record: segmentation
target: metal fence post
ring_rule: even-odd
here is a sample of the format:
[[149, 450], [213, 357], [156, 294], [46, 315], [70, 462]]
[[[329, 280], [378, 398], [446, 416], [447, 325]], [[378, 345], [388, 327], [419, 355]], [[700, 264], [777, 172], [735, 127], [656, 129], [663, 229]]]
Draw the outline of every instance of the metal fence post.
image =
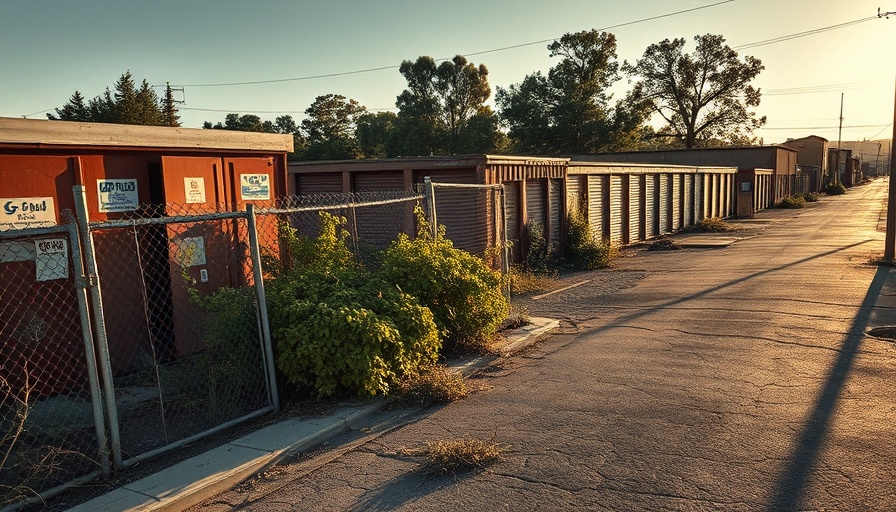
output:
[[424, 177], [424, 203], [426, 206], [426, 211], [430, 225], [433, 237], [438, 237], [438, 229], [435, 197], [434, 188], [430, 177], [426, 177]]
[[262, 273], [260, 251], [257, 233], [256, 219], [253, 204], [250, 203], [246, 205], [250, 254], [253, 266], [253, 273], [258, 303], [258, 310], [261, 326], [261, 342], [264, 355], [263, 359], [267, 375], [269, 399], [276, 412], [280, 412], [280, 407], [274, 362], [267, 305]]
[[90, 281], [84, 273], [84, 266], [81, 252], [79, 235], [76, 222], [70, 211], [65, 211], [69, 216], [68, 221], [69, 239], [71, 243], [71, 256], [73, 264], [73, 276], [77, 292], [78, 308], [85, 351], [89, 385], [102, 472], [104, 477], [108, 477], [110, 473], [110, 453], [109, 440], [106, 435], [105, 421], [102, 409], [102, 397], [97, 370], [97, 363], [88, 307], [88, 289], [90, 285]]
[[93, 313], [99, 367], [103, 382], [104, 396], [109, 425], [109, 437], [111, 444], [113, 460], [116, 467], [123, 467], [120, 438], [118, 425], [119, 420], [115, 398], [107, 336], [101, 298], [101, 291], [97, 268], [92, 234], [89, 229], [86, 190], [83, 185], [75, 185], [73, 189], [74, 200], [85, 262], [87, 279]]

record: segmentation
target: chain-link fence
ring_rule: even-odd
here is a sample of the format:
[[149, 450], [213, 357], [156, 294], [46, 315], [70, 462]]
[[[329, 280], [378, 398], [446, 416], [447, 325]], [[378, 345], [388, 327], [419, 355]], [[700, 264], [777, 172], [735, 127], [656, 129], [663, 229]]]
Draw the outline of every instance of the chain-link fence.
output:
[[71, 224], [66, 226], [0, 231], [0, 403], [0, 508], [32, 498], [36, 493], [57, 488], [63, 484], [95, 477], [109, 471], [108, 457], [93, 350], [76, 229]]
[[349, 234], [347, 242], [353, 253], [362, 261], [375, 266], [378, 253], [384, 249], [402, 233], [413, 235], [416, 230], [414, 210], [423, 196], [417, 193], [402, 191], [370, 191], [350, 194], [322, 194], [295, 196], [283, 199], [278, 207], [258, 210], [259, 242], [266, 257], [280, 258], [282, 244], [280, 228], [287, 226], [300, 236], [315, 237], [319, 235], [325, 215], [336, 217]]
[[125, 466], [238, 421], [273, 409], [273, 392], [269, 384], [265, 343], [262, 334], [249, 232], [251, 216], [245, 212], [209, 213], [177, 205], [167, 205], [164, 212], [145, 208], [132, 218], [90, 224], [102, 298], [102, 311], [114, 399], [108, 406], [113, 435], [119, 435], [112, 452]]

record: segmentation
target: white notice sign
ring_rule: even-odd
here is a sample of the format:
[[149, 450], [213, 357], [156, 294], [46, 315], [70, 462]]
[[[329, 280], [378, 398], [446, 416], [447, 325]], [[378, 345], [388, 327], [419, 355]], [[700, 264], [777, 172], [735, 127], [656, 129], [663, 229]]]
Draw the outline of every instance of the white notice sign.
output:
[[185, 177], [184, 180], [186, 203], [191, 204], [202, 203], [206, 203], [206, 197], [204, 181], [204, 177]]
[[68, 275], [68, 262], [67, 241], [64, 239], [44, 239], [35, 241], [36, 281], [46, 281], [58, 279], [65, 279]]
[[0, 198], [0, 231], [38, 227], [56, 226], [56, 213], [53, 197], [24, 197], [22, 198]]
[[241, 196], [242, 200], [270, 200], [270, 184], [269, 175], [265, 174], [240, 174]]
[[139, 206], [137, 183], [137, 179], [102, 179], [97, 181], [98, 193], [98, 210], [101, 212], [120, 212], [136, 210]]

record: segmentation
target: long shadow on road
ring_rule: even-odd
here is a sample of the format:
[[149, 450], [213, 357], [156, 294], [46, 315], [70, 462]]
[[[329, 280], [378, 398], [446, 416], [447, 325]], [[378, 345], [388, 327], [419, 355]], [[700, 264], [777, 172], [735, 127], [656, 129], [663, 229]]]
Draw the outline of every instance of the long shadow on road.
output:
[[889, 274], [889, 267], [879, 266], [858, 312], [839, 351], [839, 355], [829, 372], [812, 411], [796, 443], [793, 453], [788, 457], [789, 463], [780, 478], [773, 495], [770, 511], [780, 511], [795, 510], [800, 504], [804, 495], [807, 481], [813, 469], [818, 455], [829, 429], [831, 419], [836, 408], [840, 393], [852, 368], [854, 360], [863, 339], [875, 306]]

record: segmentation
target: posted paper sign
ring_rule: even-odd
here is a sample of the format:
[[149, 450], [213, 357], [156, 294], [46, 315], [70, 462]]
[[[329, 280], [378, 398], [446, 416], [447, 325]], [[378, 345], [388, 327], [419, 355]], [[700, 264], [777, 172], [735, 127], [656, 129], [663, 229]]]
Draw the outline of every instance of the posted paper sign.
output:
[[191, 204], [202, 203], [206, 203], [206, 197], [204, 181], [204, 177], [185, 177], [184, 180], [186, 203]]
[[139, 200], [136, 179], [107, 179], [103, 180], [97, 180], [98, 194], [98, 211], [103, 212], [116, 212], [135, 211], [139, 206]]
[[241, 196], [242, 200], [270, 200], [270, 182], [269, 175], [265, 174], [240, 174]]
[[58, 279], [65, 279], [68, 275], [68, 260], [67, 241], [64, 239], [43, 239], [35, 241], [35, 249], [36, 277], [37, 281], [46, 281]]
[[15, 229], [21, 229], [52, 226], [56, 226], [56, 213], [53, 197], [24, 197], [22, 198], [0, 198], [0, 231]]

